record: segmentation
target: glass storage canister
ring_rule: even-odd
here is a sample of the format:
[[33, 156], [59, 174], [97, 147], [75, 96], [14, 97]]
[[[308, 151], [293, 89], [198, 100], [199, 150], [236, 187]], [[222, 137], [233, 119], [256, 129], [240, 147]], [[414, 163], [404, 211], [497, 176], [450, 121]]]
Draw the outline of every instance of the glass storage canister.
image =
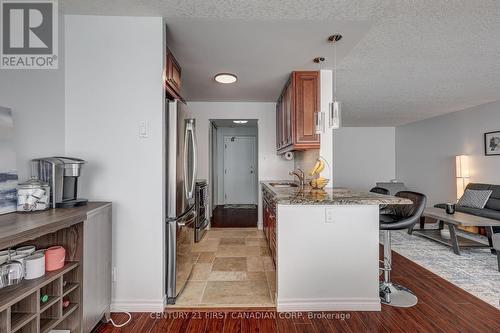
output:
[[31, 179], [25, 182], [18, 185], [17, 192], [17, 211], [22, 212], [27, 212], [45, 210], [50, 207], [49, 200], [50, 202], [50, 186], [46, 183], [35, 178], [31, 178]]

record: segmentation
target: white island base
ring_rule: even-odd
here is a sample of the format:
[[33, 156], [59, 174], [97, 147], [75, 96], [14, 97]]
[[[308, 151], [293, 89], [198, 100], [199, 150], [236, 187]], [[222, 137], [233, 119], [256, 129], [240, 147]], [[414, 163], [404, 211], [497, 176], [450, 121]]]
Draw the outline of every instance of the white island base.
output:
[[277, 308], [278, 312], [291, 311], [381, 311], [379, 294], [379, 206], [375, 204], [371, 205], [296, 205], [278, 204], [276, 232], [277, 242]]

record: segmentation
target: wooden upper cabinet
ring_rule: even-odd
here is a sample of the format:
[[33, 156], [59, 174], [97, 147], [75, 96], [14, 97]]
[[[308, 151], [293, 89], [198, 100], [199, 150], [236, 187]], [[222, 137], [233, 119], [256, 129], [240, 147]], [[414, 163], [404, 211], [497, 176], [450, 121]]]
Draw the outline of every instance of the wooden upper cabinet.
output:
[[285, 102], [283, 106], [283, 129], [284, 133], [283, 137], [284, 143], [284, 148], [292, 144], [292, 87], [290, 79], [287, 85], [284, 90], [284, 100]]
[[294, 71], [291, 75], [280, 96], [277, 103], [277, 152], [280, 154], [290, 151], [295, 151], [311, 149], [316, 149], [320, 147], [320, 136], [315, 133], [315, 114], [319, 112], [320, 98], [320, 80], [319, 71]]
[[282, 135], [281, 131], [282, 127], [282, 126], [278, 125], [281, 124], [281, 114], [282, 108], [281, 110], [282, 105], [282, 101], [281, 98], [277, 101], [276, 108], [276, 147], [278, 151], [281, 148], [282, 144], [282, 139], [281, 141]]
[[181, 99], [181, 68], [179, 64], [172, 53], [169, 49], [167, 49], [166, 68], [166, 86], [167, 94], [172, 98], [176, 98]]

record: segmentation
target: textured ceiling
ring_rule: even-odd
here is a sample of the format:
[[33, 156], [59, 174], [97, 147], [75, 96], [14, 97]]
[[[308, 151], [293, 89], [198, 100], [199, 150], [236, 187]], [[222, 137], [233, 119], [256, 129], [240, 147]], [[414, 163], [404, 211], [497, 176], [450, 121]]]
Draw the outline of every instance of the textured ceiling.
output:
[[[356, 44], [369, 29], [369, 24], [357, 22], [353, 23], [346, 22], [336, 23], [329, 20], [311, 21], [312, 20], [246, 21], [230, 19], [223, 20], [203, 19], [180, 19], [172, 18], [167, 20], [167, 43], [180, 63], [182, 70], [183, 97], [189, 101], [276, 101], [292, 70], [316, 70], [320, 68], [312, 61], [316, 56], [324, 56], [333, 51], [326, 39], [336, 30], [345, 32], [344, 42], [338, 50], [338, 58], [342, 59]], [[216, 83], [213, 78], [215, 73], [228, 72], [237, 74], [238, 82], [228, 85]]]
[[[284, 77], [289, 70], [310, 66], [311, 55], [322, 55], [331, 59], [322, 42], [327, 31], [338, 31], [346, 36], [339, 48], [338, 95], [344, 106], [344, 121], [347, 126], [385, 126], [402, 124], [485, 103], [500, 99], [500, 0], [430, 0], [408, 1], [384, 0], [340, 0], [335, 1], [317, 0], [288, 1], [284, 0], [207, 0], [201, 1], [119, 0], [64, 0], [59, 3], [65, 13], [76, 14], [164, 16], [167, 20], [172, 47], [183, 67], [187, 100], [251, 100], [268, 101], [276, 98]], [[213, 73], [220, 69], [240, 73], [239, 86], [222, 88], [218, 85], [207, 83]], [[242, 58], [241, 54], [249, 54], [248, 58]], [[296, 31], [289, 35], [291, 29]]]

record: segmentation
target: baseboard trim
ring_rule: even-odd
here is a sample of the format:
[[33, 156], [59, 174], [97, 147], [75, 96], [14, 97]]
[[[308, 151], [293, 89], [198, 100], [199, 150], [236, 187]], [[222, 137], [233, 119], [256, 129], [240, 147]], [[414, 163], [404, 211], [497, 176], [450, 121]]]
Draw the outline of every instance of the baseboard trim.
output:
[[117, 300], [111, 303], [111, 312], [125, 312], [123, 311], [132, 312], [163, 312], [165, 307], [165, 301], [166, 300], [162, 299], [157, 301], [153, 300]]
[[308, 311], [381, 311], [381, 306], [380, 299], [367, 299], [345, 298], [336, 298], [332, 299], [293, 299], [277, 300], [277, 312], [283, 312]]

